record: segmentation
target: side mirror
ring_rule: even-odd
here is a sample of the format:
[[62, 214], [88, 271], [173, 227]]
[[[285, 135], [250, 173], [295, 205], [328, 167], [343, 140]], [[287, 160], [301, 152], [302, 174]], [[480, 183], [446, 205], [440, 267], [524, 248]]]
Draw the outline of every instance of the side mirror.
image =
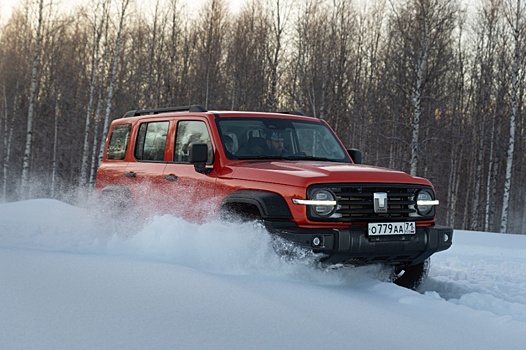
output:
[[195, 170], [200, 173], [206, 174], [210, 173], [213, 169], [206, 168], [206, 163], [208, 159], [208, 147], [206, 143], [191, 143], [189, 146], [189, 151], [188, 158], [190, 163], [194, 165]]
[[355, 164], [362, 164], [362, 159], [363, 155], [361, 151], [358, 149], [353, 148], [348, 150], [347, 151], [349, 155], [352, 159]]

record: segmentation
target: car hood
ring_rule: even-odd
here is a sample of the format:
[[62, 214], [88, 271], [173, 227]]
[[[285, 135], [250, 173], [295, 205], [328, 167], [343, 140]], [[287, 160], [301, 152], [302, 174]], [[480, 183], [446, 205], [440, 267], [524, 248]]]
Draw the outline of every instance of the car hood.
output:
[[229, 177], [241, 180], [266, 182], [270, 183], [285, 184], [296, 186], [305, 187], [315, 183], [401, 183], [427, 185], [431, 185], [429, 181], [422, 178], [411, 176], [407, 173], [390, 169], [378, 167], [352, 164], [314, 161], [251, 161], [239, 163], [231, 167], [232, 172], [230, 172]]

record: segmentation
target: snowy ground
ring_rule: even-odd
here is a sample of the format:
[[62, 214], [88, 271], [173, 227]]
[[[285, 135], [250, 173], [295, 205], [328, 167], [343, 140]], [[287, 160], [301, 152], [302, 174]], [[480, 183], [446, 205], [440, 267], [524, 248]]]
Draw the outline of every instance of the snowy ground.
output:
[[295, 261], [283, 261], [273, 251], [270, 237], [261, 229], [252, 226], [218, 222], [200, 225], [192, 224], [170, 216], [152, 218], [147, 224], [123, 226], [115, 222], [105, 225], [90, 211], [53, 200], [41, 199], [0, 205], [0, 349], [449, 349], [526, 349], [526, 236], [456, 231], [452, 249], [433, 256], [430, 276], [418, 292], [407, 290], [386, 282], [386, 272], [379, 267], [372, 267], [323, 271], [314, 267], [315, 257], [307, 256]]

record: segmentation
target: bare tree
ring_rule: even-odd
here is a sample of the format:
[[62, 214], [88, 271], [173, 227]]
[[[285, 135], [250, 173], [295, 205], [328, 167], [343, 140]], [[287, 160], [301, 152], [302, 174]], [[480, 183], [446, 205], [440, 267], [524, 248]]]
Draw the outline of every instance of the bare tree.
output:
[[15, 94], [11, 109], [9, 108], [9, 104], [7, 99], [5, 85], [3, 91], [4, 109], [3, 107], [4, 123], [4, 148], [3, 167], [2, 198], [3, 201], [6, 201], [7, 197], [9, 163], [10, 163], [12, 143], [16, 116], [17, 95]]
[[508, 226], [509, 205], [510, 197], [512, 173], [515, 143], [515, 138], [517, 118], [519, 107], [518, 103], [519, 85], [519, 72], [523, 62], [523, 54], [521, 44], [524, 39], [524, 8], [520, 0], [516, 0], [515, 6], [510, 4], [511, 11], [507, 17], [512, 33], [514, 48], [512, 72], [511, 93], [511, 108], [509, 134], [504, 187], [501, 222], [500, 227], [500, 232], [507, 232]]
[[91, 129], [92, 113], [97, 82], [97, 75], [101, 59], [100, 54], [101, 41], [104, 27], [107, 20], [109, 7], [108, 0], [97, 0], [94, 10], [91, 22], [92, 30], [92, 44], [91, 69], [88, 96], [88, 102], [86, 108], [85, 124], [80, 177], [80, 184], [85, 184], [88, 180], [88, 171], [89, 165], [88, 161], [89, 153], [89, 137]]
[[[293, 55], [294, 59], [292, 74], [292, 83], [287, 84], [294, 89], [290, 92], [293, 102], [292, 106], [298, 106], [307, 113], [319, 117], [323, 117], [328, 109], [326, 105], [328, 89], [327, 85], [332, 76], [330, 70], [337, 52], [338, 43], [332, 42], [330, 33], [329, 8], [316, 0], [312, 0], [304, 3], [301, 9], [301, 13], [295, 23], [296, 29], [295, 47]], [[336, 36], [333, 41], [337, 41], [340, 37]]]
[[[502, 65], [497, 52], [502, 49], [500, 41], [502, 37], [501, 25], [502, 15], [500, 10], [501, 4], [500, 0], [485, 2], [478, 11], [473, 29], [475, 43], [478, 48], [474, 56], [471, 71], [473, 95], [470, 101], [470, 112], [473, 117], [473, 123], [470, 131], [471, 135], [472, 169], [471, 202], [466, 204], [466, 211], [469, 207], [469, 228], [475, 230], [480, 229], [482, 220], [489, 225], [489, 209], [488, 205], [483, 206], [482, 198], [486, 196], [486, 203], [490, 200], [491, 195], [488, 191], [491, 185], [493, 170], [496, 166], [493, 155], [495, 151], [494, 122], [492, 126], [492, 120], [498, 116], [500, 106], [496, 101], [498, 92], [497, 83], [498, 78], [496, 74], [499, 70], [497, 65]], [[481, 215], [484, 210], [484, 219]], [[484, 190], [484, 185], [488, 186]]]
[[282, 58], [283, 42], [285, 39], [285, 31], [289, 18], [293, 6], [284, 0], [269, 0], [269, 4], [271, 16], [271, 34], [269, 38], [267, 53], [269, 65], [269, 78], [270, 80], [267, 101], [268, 111], [276, 111], [278, 104], [278, 82], [280, 73], [279, 69]]
[[269, 20], [260, 0], [255, 0], [246, 5], [236, 17], [232, 24], [227, 48], [226, 71], [231, 82], [229, 90], [230, 105], [232, 109], [251, 110], [264, 110], [266, 105], [265, 97], [267, 90], [267, 71], [268, 64], [265, 44], [268, 40], [269, 30]]
[[41, 45], [44, 16], [44, 0], [39, 0], [37, 12], [37, 20], [35, 38], [35, 44], [33, 54], [30, 83], [28, 116], [27, 118], [26, 139], [25, 150], [23, 159], [23, 163], [21, 181], [22, 181], [21, 185], [22, 195], [27, 196], [29, 188], [31, 154], [33, 142], [33, 126], [35, 114], [35, 109], [38, 84], [38, 74]]
[[203, 15], [198, 21], [197, 33], [198, 43], [195, 60], [195, 74], [202, 82], [201, 86], [197, 86], [195, 94], [198, 100], [202, 102], [207, 109], [209, 105], [221, 106], [228, 98], [223, 94], [227, 90], [224, 85], [225, 82], [221, 79], [223, 62], [224, 57], [223, 48], [227, 28], [226, 15], [227, 8], [224, 0], [208, 0], [203, 9]]
[[104, 141], [108, 132], [112, 101], [114, 92], [114, 88], [116, 79], [119, 60], [119, 55], [121, 47], [122, 41], [122, 37], [124, 25], [124, 20], [126, 16], [126, 11], [129, 4], [129, 0], [122, 0], [121, 3], [119, 21], [115, 46], [115, 50], [112, 62], [112, 66], [111, 71], [109, 78], [109, 85], [106, 100], [106, 106], [105, 110], [102, 134], [100, 145], [98, 163], [102, 161], [105, 143]]
[[21, 130], [22, 123], [18, 122], [23, 112], [21, 108], [26, 99], [24, 93], [28, 76], [29, 66], [28, 48], [30, 39], [26, 33], [30, 32], [27, 16], [22, 12], [16, 9], [8, 22], [2, 28], [0, 35], [0, 84], [2, 91], [2, 99], [3, 105], [1, 109], [2, 115], [1, 121], [3, 126], [2, 132], [3, 136], [0, 145], [3, 163], [2, 170], [2, 188], [1, 199], [5, 201], [10, 197], [14, 189], [18, 189], [17, 184], [13, 179], [19, 177], [18, 168], [22, 154], [18, 151], [21, 147], [18, 141]]
[[455, 17], [458, 7], [453, 0], [409, 0], [400, 7], [392, 6], [395, 11], [393, 28], [397, 33], [396, 37], [398, 41], [397, 55], [402, 55], [394, 59], [405, 61], [404, 66], [408, 69], [405, 82], [411, 84], [401, 88], [411, 97], [411, 118], [410, 123], [411, 133], [410, 150], [411, 154], [410, 163], [410, 173], [415, 176], [418, 172], [419, 148], [422, 144], [421, 135], [421, 127], [425, 100], [432, 102], [437, 98], [429, 88], [432, 80], [437, 78], [447, 70], [451, 61], [451, 37], [456, 23]]

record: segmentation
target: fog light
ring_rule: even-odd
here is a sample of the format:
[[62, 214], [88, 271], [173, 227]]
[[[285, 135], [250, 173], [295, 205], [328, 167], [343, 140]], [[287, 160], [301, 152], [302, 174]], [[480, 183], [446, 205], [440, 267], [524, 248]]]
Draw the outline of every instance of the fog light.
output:
[[444, 234], [443, 237], [444, 242], [447, 243], [449, 240], [450, 239], [448, 234]]
[[321, 245], [321, 239], [318, 237], [314, 237], [312, 240], [312, 245], [315, 247], [317, 247]]

